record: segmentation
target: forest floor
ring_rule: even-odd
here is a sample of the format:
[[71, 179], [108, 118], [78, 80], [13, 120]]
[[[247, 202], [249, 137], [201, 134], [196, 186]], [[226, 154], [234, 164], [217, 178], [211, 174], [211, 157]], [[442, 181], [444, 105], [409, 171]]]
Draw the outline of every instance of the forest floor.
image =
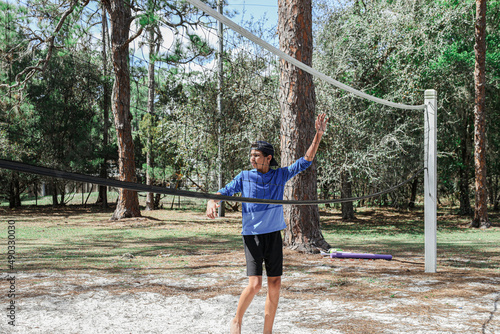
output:
[[[14, 211], [4, 209], [0, 212], [1, 226], [0, 237], [6, 245], [8, 224], [15, 225], [16, 259], [13, 270], [7, 270], [7, 257], [2, 255], [0, 282], [0, 304], [4, 314], [0, 319], [0, 333], [228, 333], [228, 324], [234, 315], [239, 295], [247, 282], [240, 232], [240, 213], [229, 213], [227, 217], [208, 221], [201, 212], [184, 210], [143, 212], [144, 217], [109, 222], [110, 212], [102, 212], [95, 208], [70, 207], [66, 208], [32, 207]], [[356, 220], [343, 222], [335, 210], [321, 211], [322, 230], [326, 240], [334, 247], [353, 252], [390, 253], [394, 260], [342, 260], [285, 250], [284, 269], [281, 297], [274, 329], [278, 333], [500, 333], [500, 226], [498, 214], [491, 214], [493, 227], [487, 230], [468, 229], [463, 218], [453, 215], [452, 211], [440, 210], [438, 226], [438, 273], [425, 273], [424, 267], [422, 211], [398, 211], [378, 208], [358, 210]], [[264, 287], [245, 314], [243, 333], [258, 333], [262, 331], [267, 286], [264, 278]], [[14, 301], [15, 305], [15, 327], [9, 324], [7, 308]], [[16, 296], [7, 296], [14, 287]]]

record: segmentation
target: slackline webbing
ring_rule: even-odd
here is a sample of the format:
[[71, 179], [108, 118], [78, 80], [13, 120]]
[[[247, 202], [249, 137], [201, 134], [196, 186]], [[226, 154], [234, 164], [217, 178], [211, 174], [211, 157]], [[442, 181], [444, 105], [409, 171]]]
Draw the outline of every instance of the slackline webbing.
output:
[[339, 88], [371, 101], [395, 108], [411, 110], [421, 110], [425, 109], [425, 105], [408, 105], [396, 103], [372, 96], [363, 92], [346, 85], [318, 71], [296, 59], [273, 46], [256, 36], [244, 28], [238, 25], [226, 17], [205, 4], [198, 0], [185, 0], [194, 6], [203, 11], [228, 27], [274, 54], [312, 75], [317, 77]]
[[416, 178], [425, 168], [416, 171], [412, 177], [397, 185], [380, 192], [359, 197], [323, 200], [276, 200], [229, 196], [183, 190], [179, 190], [156, 186], [146, 185], [132, 182], [122, 181], [75, 173], [62, 171], [18, 162], [0, 159], [0, 168], [33, 174], [65, 179], [79, 182], [88, 183], [125, 189], [140, 192], [149, 192], [176, 196], [205, 199], [223, 200], [224, 201], [269, 204], [313, 205], [356, 201], [378, 196], [391, 192]]

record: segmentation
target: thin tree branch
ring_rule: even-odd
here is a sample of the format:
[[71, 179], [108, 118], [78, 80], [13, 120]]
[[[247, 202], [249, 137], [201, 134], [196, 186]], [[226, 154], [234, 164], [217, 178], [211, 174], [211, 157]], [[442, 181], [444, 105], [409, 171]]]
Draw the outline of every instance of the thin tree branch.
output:
[[[51, 59], [55, 45], [55, 38], [58, 33], [62, 28], [68, 16], [72, 14], [77, 4], [77, 0], [72, 0], [70, 6], [62, 15], [51, 37], [44, 40], [40, 37], [36, 35], [32, 40], [38, 40], [41, 42], [35, 47], [37, 47], [43, 43], [48, 43], [47, 54], [45, 58], [38, 61], [36, 65], [27, 67], [22, 71], [16, 75], [15, 80], [15, 84], [12, 85], [8, 84], [0, 84], [0, 88], [7, 88], [10, 90], [19, 87], [19, 91], [23, 90], [27, 82], [33, 77], [36, 72], [43, 72], [47, 68], [49, 60]], [[83, 3], [83, 7], [87, 6], [90, 0], [85, 0]], [[21, 80], [22, 75], [26, 75], [25, 79]]]
[[141, 35], [144, 29], [142, 26], [135, 34], [122, 44], [119, 46], [120, 48], [127, 47], [130, 43]]

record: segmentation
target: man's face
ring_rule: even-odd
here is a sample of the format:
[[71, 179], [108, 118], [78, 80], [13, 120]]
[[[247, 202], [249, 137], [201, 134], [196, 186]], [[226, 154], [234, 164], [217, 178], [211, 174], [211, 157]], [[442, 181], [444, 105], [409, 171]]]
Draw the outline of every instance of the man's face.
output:
[[258, 170], [268, 170], [272, 156], [270, 155], [269, 154], [266, 158], [264, 155], [261, 151], [255, 150], [252, 149], [250, 153], [250, 162], [253, 168], [257, 169]]

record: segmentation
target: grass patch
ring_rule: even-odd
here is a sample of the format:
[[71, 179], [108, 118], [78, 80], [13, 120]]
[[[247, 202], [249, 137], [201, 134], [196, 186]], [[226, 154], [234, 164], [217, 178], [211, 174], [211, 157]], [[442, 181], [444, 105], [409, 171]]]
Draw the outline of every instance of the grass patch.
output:
[[[424, 226], [423, 215], [422, 211], [403, 212], [387, 209], [358, 209], [355, 220], [343, 221], [339, 215], [331, 214], [322, 215], [322, 228], [323, 234], [332, 247], [347, 251], [365, 253], [378, 253], [391, 254], [396, 257], [401, 258], [420, 257], [424, 255]], [[485, 230], [467, 228], [470, 218], [449, 214], [442, 210], [438, 216], [438, 227], [437, 236], [439, 265], [445, 265], [476, 268], [500, 268], [500, 247], [498, 243], [500, 236], [500, 222], [498, 213], [489, 214], [494, 227]]]
[[[208, 220], [201, 211], [183, 210], [160, 210], [149, 212], [143, 211], [144, 217], [125, 219], [117, 222], [109, 221], [111, 210], [104, 211], [96, 207], [71, 206], [56, 208], [46, 206], [25, 208], [18, 210], [1, 209], [0, 216], [5, 223], [10, 219], [16, 220], [17, 270], [101, 270], [113, 272], [132, 269], [142, 271], [189, 270], [190, 265], [197, 257], [208, 254], [219, 255], [242, 251], [242, 246], [240, 233], [241, 217], [239, 213], [229, 213], [226, 219]], [[322, 234], [332, 247], [354, 252], [391, 254], [396, 258], [406, 260], [424, 257], [424, 236], [423, 215], [422, 211], [402, 212], [390, 209], [358, 209], [355, 220], [343, 222], [338, 211], [321, 211]], [[500, 269], [500, 232], [498, 214], [491, 214], [493, 227], [487, 230], [465, 228], [468, 219], [440, 212], [438, 227], [438, 265], [463, 268]], [[0, 239], [7, 240], [7, 227], [0, 229]], [[122, 257], [126, 253], [133, 254], [133, 258]]]
[[[94, 208], [82, 208], [78, 207], [58, 208], [40, 207], [36, 210], [31, 209], [12, 211], [4, 211], [2, 215], [4, 221], [11, 219], [16, 221], [16, 251], [18, 255], [16, 269], [21, 271], [38, 270], [105, 270], [118, 271], [133, 268], [140, 270], [162, 270], [183, 267], [187, 258], [199, 254], [228, 252], [241, 245], [241, 238], [238, 232], [239, 222], [237, 218], [229, 219], [224, 222], [205, 220], [199, 213], [161, 210], [145, 213], [145, 217], [127, 219], [117, 222], [109, 221], [110, 212], [96, 212]], [[0, 230], [0, 238], [6, 240], [7, 228]], [[121, 256], [127, 253], [133, 254], [132, 260]]]

